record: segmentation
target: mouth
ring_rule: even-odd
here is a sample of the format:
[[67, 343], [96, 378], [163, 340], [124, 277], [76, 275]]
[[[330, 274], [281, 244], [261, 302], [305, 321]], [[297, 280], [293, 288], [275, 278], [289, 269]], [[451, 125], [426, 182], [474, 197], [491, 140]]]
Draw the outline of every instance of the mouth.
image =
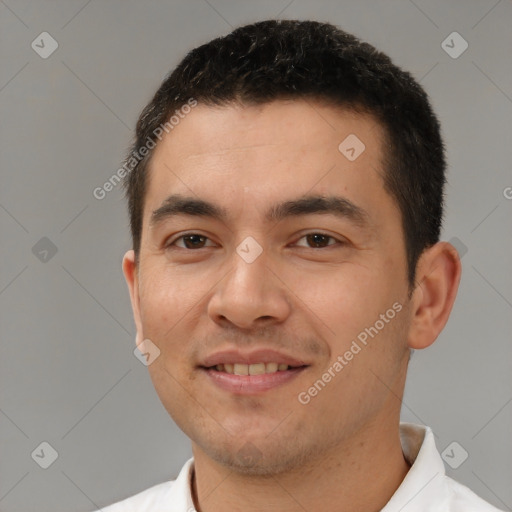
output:
[[222, 390], [237, 395], [257, 395], [285, 385], [293, 380], [310, 365], [302, 365], [294, 366], [283, 363], [273, 362], [260, 362], [251, 364], [241, 363], [220, 363], [213, 366], [201, 366], [200, 370], [208, 377], [209, 381]]
[[284, 363], [272, 362], [265, 363], [264, 361], [259, 363], [250, 364], [240, 363], [228, 363], [220, 364], [210, 367], [206, 367], [207, 370], [211, 370], [232, 375], [245, 376], [249, 376], [268, 374], [272, 374], [278, 372], [288, 371], [289, 369], [293, 369], [305, 367], [305, 365], [295, 367]]

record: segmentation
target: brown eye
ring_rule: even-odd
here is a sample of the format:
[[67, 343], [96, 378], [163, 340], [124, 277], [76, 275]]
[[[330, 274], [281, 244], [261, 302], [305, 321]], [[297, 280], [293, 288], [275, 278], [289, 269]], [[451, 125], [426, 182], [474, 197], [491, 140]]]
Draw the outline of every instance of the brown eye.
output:
[[167, 245], [167, 248], [178, 247], [184, 249], [198, 249], [214, 245], [209, 239], [208, 237], [199, 234], [193, 233], [189, 233], [181, 236], [177, 238], [172, 242]]
[[184, 245], [189, 249], [198, 248], [202, 248], [206, 242], [206, 237], [199, 235], [187, 235], [183, 237]]
[[306, 238], [309, 245], [316, 248], [320, 247], [324, 247], [328, 245], [329, 245], [329, 240], [333, 238], [331, 237], [323, 234], [315, 233], [316, 234], [312, 234], [306, 235]]
[[315, 249], [322, 248], [333, 245], [337, 243], [341, 243], [340, 241], [329, 235], [322, 233], [310, 233], [300, 238], [296, 244], [297, 245], [302, 247], [315, 248]]

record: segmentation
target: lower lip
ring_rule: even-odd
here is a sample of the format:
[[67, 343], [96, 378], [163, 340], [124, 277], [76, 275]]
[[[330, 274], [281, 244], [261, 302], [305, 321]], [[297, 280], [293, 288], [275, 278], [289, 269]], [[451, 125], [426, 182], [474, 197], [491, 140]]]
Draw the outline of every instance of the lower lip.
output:
[[218, 386], [224, 390], [235, 394], [244, 395], [250, 395], [270, 390], [289, 382], [299, 375], [306, 367], [305, 366], [287, 370], [257, 375], [240, 375], [230, 374], [212, 369], [202, 368], [201, 370]]

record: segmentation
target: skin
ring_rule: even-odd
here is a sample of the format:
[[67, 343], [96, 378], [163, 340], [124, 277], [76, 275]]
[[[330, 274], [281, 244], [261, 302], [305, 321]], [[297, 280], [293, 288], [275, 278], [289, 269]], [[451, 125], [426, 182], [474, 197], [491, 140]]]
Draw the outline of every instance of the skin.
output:
[[[402, 454], [399, 436], [399, 416], [410, 348], [421, 349], [433, 343], [448, 319], [457, 291], [462, 267], [454, 247], [443, 241], [424, 251], [417, 267], [417, 284], [409, 301], [406, 259], [400, 212], [392, 197], [382, 188], [382, 127], [371, 117], [315, 102], [278, 101], [260, 106], [197, 107], [159, 143], [152, 158], [144, 211], [140, 258], [137, 266], [133, 251], [126, 252], [122, 266], [129, 287], [139, 343], [147, 339], [159, 347], [160, 355], [148, 368], [157, 393], [172, 418], [191, 440], [195, 460], [193, 496], [198, 511], [242, 510], [246, 511], [319, 510], [378, 511], [385, 505], [410, 469]], [[239, 395], [218, 388], [198, 366], [205, 357], [224, 348], [256, 349], [273, 347], [302, 360], [309, 366], [294, 379], [277, 388], [251, 396]], [[311, 213], [270, 222], [264, 216], [272, 205], [310, 195], [343, 196], [368, 213], [365, 226], [331, 213]], [[350, 347], [353, 340], [397, 302], [403, 307], [306, 406], [298, 401], [298, 394], [308, 390]], [[222, 221], [202, 216], [177, 215], [151, 225], [151, 216], [171, 193], [200, 198], [224, 208], [228, 217]], [[351, 163], [337, 148], [350, 133], [365, 143], [365, 151]], [[243, 260], [235, 248], [251, 235], [264, 250], [252, 264]], [[191, 232], [201, 235], [191, 249], [180, 236]], [[244, 450], [252, 453], [252, 460], [240, 457]], [[325, 234], [312, 240], [307, 234]]]

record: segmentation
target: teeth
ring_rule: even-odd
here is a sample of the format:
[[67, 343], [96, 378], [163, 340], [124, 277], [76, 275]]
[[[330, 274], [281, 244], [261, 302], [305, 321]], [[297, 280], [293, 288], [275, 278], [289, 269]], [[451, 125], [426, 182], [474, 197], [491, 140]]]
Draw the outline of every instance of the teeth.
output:
[[249, 365], [249, 374], [252, 375], [256, 375], [265, 374], [266, 370], [265, 365], [264, 363], [256, 363], [258, 364], [253, 364]]
[[278, 371], [285, 371], [290, 367], [286, 364], [279, 364], [275, 362], [269, 363], [257, 363], [249, 365], [240, 363], [231, 364], [229, 363], [216, 365], [215, 367], [217, 371], [224, 372], [229, 374], [244, 375], [259, 375], [267, 373], [274, 373]]
[[249, 375], [249, 365], [235, 363], [234, 366], [234, 374], [239, 375]]
[[277, 371], [278, 369], [278, 363], [267, 363], [266, 366], [266, 372], [269, 373], [273, 373]]

